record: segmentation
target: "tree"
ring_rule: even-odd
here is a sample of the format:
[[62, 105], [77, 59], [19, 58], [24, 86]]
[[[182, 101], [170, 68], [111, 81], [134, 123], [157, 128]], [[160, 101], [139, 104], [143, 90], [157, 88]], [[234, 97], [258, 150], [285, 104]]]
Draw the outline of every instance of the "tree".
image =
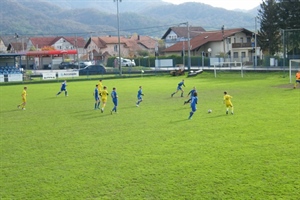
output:
[[263, 1], [260, 5], [260, 9], [258, 11], [258, 19], [260, 22], [260, 29], [258, 32], [259, 37], [258, 38], [258, 43], [260, 47], [261, 47], [263, 51], [268, 51], [269, 55], [273, 55], [279, 52], [280, 48], [281, 40], [279, 21], [278, 6], [275, 0], [265, 0], [267, 1]]
[[279, 14], [279, 24], [283, 34], [282, 37], [283, 37], [284, 53], [286, 53], [293, 56], [296, 54], [300, 55], [299, 54], [300, 50], [300, 25], [299, 21], [300, 17], [300, 1], [298, 0], [279, 0], [278, 6]]

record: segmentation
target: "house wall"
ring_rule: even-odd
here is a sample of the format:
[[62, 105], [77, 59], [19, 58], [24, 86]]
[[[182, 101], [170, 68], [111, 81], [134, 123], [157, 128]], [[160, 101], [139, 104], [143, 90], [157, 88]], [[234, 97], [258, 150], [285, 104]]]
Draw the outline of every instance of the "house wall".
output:
[[166, 36], [165, 41], [165, 47], [167, 48], [173, 45], [178, 42], [177, 38], [177, 34], [173, 31], [169, 31], [171, 32]]

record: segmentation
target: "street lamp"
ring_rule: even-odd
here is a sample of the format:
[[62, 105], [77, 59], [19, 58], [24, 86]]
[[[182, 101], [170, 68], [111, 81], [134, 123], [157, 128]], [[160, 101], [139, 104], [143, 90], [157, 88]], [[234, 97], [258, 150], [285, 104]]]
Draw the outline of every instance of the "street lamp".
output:
[[190, 48], [191, 50], [190, 43], [190, 36], [189, 23], [187, 22], [183, 23], [178, 24], [180, 25], [186, 25], [187, 27], [187, 35], [188, 39], [187, 37], [188, 41], [188, 71], [190, 71], [191, 65], [191, 61]]
[[121, 62], [121, 58], [120, 43], [120, 29], [119, 25], [120, 27], [119, 18], [119, 1], [122, 2], [122, 0], [118, 0], [114, 0], [114, 2], [116, 1], [117, 3], [117, 19], [118, 35], [118, 51], [119, 59], [118, 57], [119, 61], [118, 63], [119, 67], [119, 73], [121, 77], [122, 75], [122, 71]]

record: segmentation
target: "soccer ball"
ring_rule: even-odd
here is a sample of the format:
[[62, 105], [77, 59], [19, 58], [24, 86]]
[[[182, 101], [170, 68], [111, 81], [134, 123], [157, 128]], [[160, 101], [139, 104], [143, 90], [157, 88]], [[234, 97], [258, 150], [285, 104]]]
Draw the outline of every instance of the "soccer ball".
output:
[[210, 109], [209, 108], [208, 113], [212, 113], [212, 110]]

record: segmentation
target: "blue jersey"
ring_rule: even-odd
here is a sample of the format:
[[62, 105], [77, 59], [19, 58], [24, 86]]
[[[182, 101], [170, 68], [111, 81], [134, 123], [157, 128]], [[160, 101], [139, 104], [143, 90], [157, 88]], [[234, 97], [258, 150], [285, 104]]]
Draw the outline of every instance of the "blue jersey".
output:
[[197, 111], [196, 110], [196, 105], [198, 101], [198, 97], [193, 96], [191, 102], [191, 107], [193, 112]]
[[197, 91], [194, 89], [193, 89], [187, 94], [190, 95], [191, 99], [194, 95], [194, 93]]
[[116, 104], [116, 107], [118, 103], [118, 99], [117, 92], [113, 90], [111, 93], [112, 100], [115, 106]]
[[137, 98], [140, 99], [142, 98], [143, 92], [142, 94], [142, 89], [139, 89], [138, 91]]
[[181, 90], [182, 86], [185, 86], [183, 81], [179, 83], [178, 84], [177, 89], [180, 90]]
[[99, 92], [97, 86], [94, 91], [94, 95], [95, 99], [99, 99]]
[[61, 85], [61, 91], [66, 90], [66, 86], [67, 86], [66, 82], [63, 82]]

